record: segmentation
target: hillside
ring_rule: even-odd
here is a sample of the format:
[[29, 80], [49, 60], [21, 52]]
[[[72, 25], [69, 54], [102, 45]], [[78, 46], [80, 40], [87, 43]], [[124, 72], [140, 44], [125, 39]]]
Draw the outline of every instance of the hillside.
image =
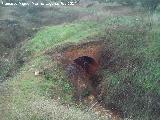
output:
[[[26, 26], [29, 26], [26, 38], [23, 36], [24, 39], [19, 39], [17, 44], [13, 47], [6, 48], [10, 51], [17, 51], [13, 66], [10, 67], [6, 70], [6, 66], [2, 66], [2, 75], [7, 72], [8, 73], [14, 69], [8, 69], [10, 68], [14, 68], [16, 72], [5, 79], [5, 82], [0, 83], [0, 115], [2, 120], [86, 120], [97, 120], [110, 119], [103, 117], [106, 115], [106, 111], [109, 111], [108, 116], [111, 114], [113, 120], [127, 119], [136, 120], [158, 120], [160, 117], [160, 90], [159, 86], [160, 70], [160, 22], [159, 24], [160, 14], [157, 10], [152, 16], [143, 11], [124, 6], [111, 4], [112, 5], [102, 4], [96, 2], [93, 4], [87, 3], [82, 5], [54, 8], [56, 12], [52, 14], [51, 9], [45, 8], [44, 13], [37, 11], [35, 19], [40, 20], [41, 24], [37, 24], [37, 22], [28, 22]], [[96, 82], [97, 86], [94, 88], [102, 95], [98, 98], [96, 98], [97, 102], [100, 98], [99, 107], [89, 101], [89, 98], [92, 94], [86, 90], [83, 91], [83, 100], [79, 105], [75, 100], [74, 96], [75, 90], [66, 73], [67, 65], [83, 56], [87, 56], [93, 59], [99, 66], [95, 76], [91, 76], [93, 80], [97, 81], [100, 80], [100, 83]], [[25, 26], [22, 22], [26, 23], [27, 20], [23, 15], [22, 20], [18, 20], [19, 24]], [[83, 69], [82, 71], [82, 77], [85, 76]], [[2, 35], [4, 35], [5, 26], [4, 26]], [[105, 115], [101, 115], [103, 111], [105, 111]], [[29, 11], [36, 11], [32, 9], [29, 9]], [[14, 59], [9, 57], [9, 61]], [[21, 27], [17, 27], [16, 32], [18, 28], [24, 29]], [[16, 69], [17, 63], [20, 63]], [[47, 16], [51, 17], [46, 20]], [[32, 29], [36, 27], [36, 31]], [[89, 72], [94, 72], [89, 69]], [[24, 35], [25, 33], [20, 34]]]

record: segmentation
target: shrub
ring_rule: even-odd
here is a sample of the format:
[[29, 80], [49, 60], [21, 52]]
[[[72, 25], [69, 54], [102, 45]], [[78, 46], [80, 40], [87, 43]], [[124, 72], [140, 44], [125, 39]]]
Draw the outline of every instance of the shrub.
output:
[[142, 6], [152, 12], [154, 12], [158, 6], [159, 6], [160, 2], [159, 0], [142, 0], [140, 1]]

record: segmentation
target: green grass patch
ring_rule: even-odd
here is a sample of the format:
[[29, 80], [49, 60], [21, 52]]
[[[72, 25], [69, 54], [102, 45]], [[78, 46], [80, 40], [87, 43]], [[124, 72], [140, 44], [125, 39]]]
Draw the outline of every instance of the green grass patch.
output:
[[51, 47], [53, 47], [59, 44], [63, 44], [63, 42], [77, 42], [84, 39], [85, 38], [91, 35], [95, 32], [97, 31], [98, 27], [99, 27], [97, 23], [93, 21], [87, 22], [74, 23], [72, 24], [61, 25], [50, 27], [45, 27], [44, 29], [37, 33], [35, 37], [27, 43], [27, 49], [33, 52], [39, 52], [47, 49]]

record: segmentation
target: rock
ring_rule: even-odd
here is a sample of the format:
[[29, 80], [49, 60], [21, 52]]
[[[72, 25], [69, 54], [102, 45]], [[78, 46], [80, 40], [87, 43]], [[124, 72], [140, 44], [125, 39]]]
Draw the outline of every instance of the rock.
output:
[[36, 70], [34, 74], [36, 75], [34, 76], [38, 76], [43, 73], [38, 70]]

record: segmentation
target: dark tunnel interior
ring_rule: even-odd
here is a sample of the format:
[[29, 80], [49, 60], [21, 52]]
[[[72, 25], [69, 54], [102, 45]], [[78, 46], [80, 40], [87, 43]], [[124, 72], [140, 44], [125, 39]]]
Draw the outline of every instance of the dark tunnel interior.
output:
[[75, 63], [80, 66], [81, 66], [84, 71], [85, 69], [85, 72], [89, 74], [93, 74], [97, 71], [98, 67], [98, 65], [94, 59], [90, 57], [86, 56], [81, 56], [83, 57], [80, 57], [74, 60], [74, 64]]

